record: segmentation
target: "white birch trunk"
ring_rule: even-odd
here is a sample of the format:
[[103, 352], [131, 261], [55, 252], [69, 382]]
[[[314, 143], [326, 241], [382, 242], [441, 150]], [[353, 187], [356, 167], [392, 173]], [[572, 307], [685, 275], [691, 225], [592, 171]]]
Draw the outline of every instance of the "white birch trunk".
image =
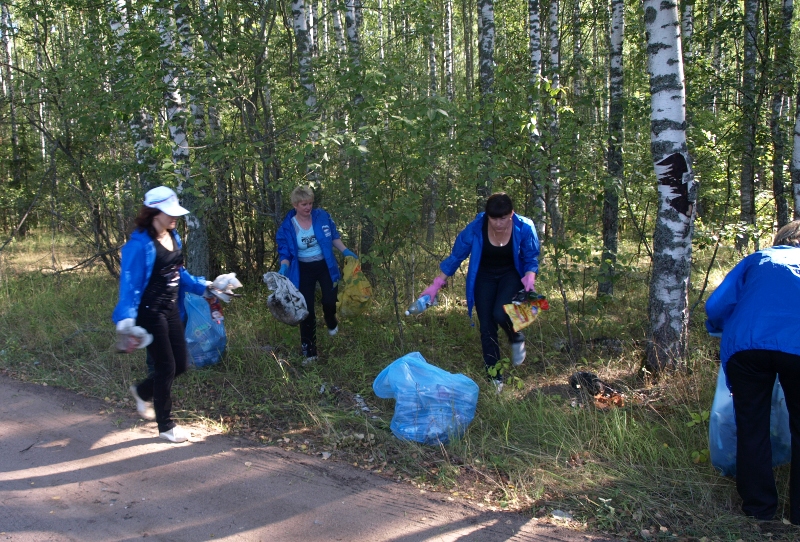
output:
[[332, 15], [335, 40], [337, 44], [337, 47], [341, 55], [345, 55], [347, 50], [345, 42], [344, 33], [338, 1], [336, 0], [330, 0], [330, 8]]
[[542, 165], [541, 133], [539, 128], [541, 121], [541, 89], [542, 67], [542, 38], [540, 4], [540, 0], [528, 0], [528, 20], [530, 67], [530, 88], [529, 97], [530, 113], [529, 138], [531, 153], [529, 164], [529, 175], [531, 183], [531, 187], [529, 196], [532, 210], [532, 217], [536, 226], [539, 238], [544, 240], [546, 233], [546, 222], [545, 185], [543, 178]]
[[624, 81], [623, 58], [624, 28], [624, 0], [611, 0], [611, 23], [609, 41], [609, 105], [607, 163], [608, 178], [604, 188], [603, 221], [603, 251], [598, 293], [605, 295], [613, 295], [616, 258], [618, 247], [618, 225], [619, 203], [618, 189], [623, 179], [623, 164], [622, 147], [624, 139], [623, 125], [624, 105], [623, 98]]
[[689, 310], [688, 296], [692, 251], [692, 237], [697, 189], [686, 144], [686, 100], [680, 32], [680, 21], [676, 4], [653, 0], [643, 0], [651, 94], [651, 147], [658, 184], [659, 204], [653, 243], [653, 263], [649, 297], [649, 331], [646, 366], [654, 371], [684, 367], [687, 358]]
[[563, 234], [562, 215], [560, 209], [560, 169], [559, 160], [556, 152], [560, 136], [560, 123], [558, 109], [558, 89], [560, 89], [560, 72], [561, 68], [560, 57], [559, 0], [551, 0], [549, 14], [549, 26], [548, 30], [550, 44], [548, 72], [550, 77], [551, 90], [555, 95], [547, 102], [550, 106], [549, 111], [550, 122], [549, 131], [550, 135], [549, 150], [549, 175], [546, 190], [546, 203], [547, 211], [550, 217], [551, 231], [554, 238], [560, 238]]
[[772, 164], [773, 194], [775, 201], [777, 225], [779, 229], [789, 222], [789, 207], [786, 195], [784, 170], [785, 150], [784, 112], [787, 105], [789, 91], [791, 84], [790, 63], [791, 57], [791, 37], [793, 10], [793, 0], [783, 0], [781, 13], [782, 17], [782, 23], [775, 34], [775, 44], [774, 63], [775, 69], [774, 82], [775, 90], [773, 95], [770, 119], [770, 129], [773, 143]]
[[794, 210], [793, 219], [800, 219], [800, 87], [799, 85], [796, 97], [795, 104], [796, 108], [795, 119], [793, 138], [793, 149], [790, 167], [791, 175], [793, 203]]
[[[749, 227], [755, 226], [756, 216], [755, 202], [756, 136], [757, 125], [756, 84], [756, 72], [758, 60], [757, 40], [759, 0], [745, 0], [744, 23], [744, 59], [742, 87], [742, 119], [741, 123], [742, 151], [740, 179], [740, 221], [742, 226]], [[744, 234], [738, 241], [737, 245], [740, 250], [744, 250], [749, 243], [749, 234]]]
[[5, 1], [0, 4], [0, 34], [2, 41], [2, 45], [4, 85], [4, 94], [9, 104], [9, 119], [11, 130], [12, 162], [12, 178], [15, 188], [19, 188], [20, 176], [19, 133], [18, 134], [16, 103], [12, 67], [12, 41], [10, 37], [12, 27], [11, 14]]
[[[183, 204], [190, 212], [185, 218], [187, 229], [187, 242], [184, 250], [186, 254], [186, 267], [193, 275], [206, 276], [210, 275], [209, 262], [209, 246], [207, 225], [203, 216], [205, 210], [202, 203], [205, 198], [204, 192], [193, 179], [189, 161], [188, 137], [186, 152], [182, 154], [183, 161], [181, 167], [185, 184], [180, 186]], [[190, 88], [190, 83], [194, 78], [190, 67], [194, 57], [193, 37], [189, 24], [187, 7], [178, 0], [173, 5], [176, 30], [180, 43], [183, 79], [184, 85]], [[205, 109], [191, 89], [188, 93], [189, 112], [192, 118], [192, 138], [197, 149], [206, 145], [206, 130]], [[198, 164], [197, 171], [208, 171], [207, 164], [196, 158]]]
[[683, 8], [681, 22], [682, 35], [681, 35], [684, 54], [687, 58], [691, 56], [691, 46], [695, 23], [694, 18], [694, 7], [695, 0], [683, 0], [682, 4]]
[[493, 134], [494, 73], [495, 22], [494, 17], [494, 0], [478, 0], [479, 36], [478, 42], [481, 101], [482, 129], [481, 145], [484, 154], [483, 159], [483, 171], [478, 180], [477, 192], [478, 198], [478, 209], [482, 211], [486, 200], [493, 190], [493, 158], [492, 154], [495, 141]]
[[444, 66], [445, 92], [448, 101], [452, 103], [455, 99], [454, 74], [454, 66], [455, 62], [454, 57], [453, 34], [452, 0], [445, 0], [445, 12], [444, 29], [445, 33]]
[[[305, 104], [309, 112], [315, 116], [317, 112], [317, 98], [316, 87], [313, 79], [312, 60], [312, 45], [307, 25], [306, 8], [304, 0], [292, 0], [291, 4], [292, 14], [292, 19], [297, 51], [299, 79], [301, 85], [305, 90], [306, 95]], [[309, 183], [318, 189], [320, 185], [319, 178], [316, 170], [307, 165], [306, 172]], [[313, 144], [318, 140], [318, 134], [315, 129], [308, 135]], [[309, 158], [312, 163], [317, 161], [312, 154]]]

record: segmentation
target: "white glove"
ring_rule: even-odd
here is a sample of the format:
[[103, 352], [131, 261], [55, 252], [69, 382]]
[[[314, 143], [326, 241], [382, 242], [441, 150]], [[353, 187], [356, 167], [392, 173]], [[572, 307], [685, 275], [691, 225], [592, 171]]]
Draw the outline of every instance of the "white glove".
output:
[[117, 336], [117, 349], [122, 352], [126, 352], [130, 350], [130, 346], [134, 344], [134, 349], [139, 349], [147, 347], [153, 340], [153, 336], [147, 332], [144, 328], [135, 325], [135, 319], [131, 318], [127, 318], [118, 322], [116, 326]]

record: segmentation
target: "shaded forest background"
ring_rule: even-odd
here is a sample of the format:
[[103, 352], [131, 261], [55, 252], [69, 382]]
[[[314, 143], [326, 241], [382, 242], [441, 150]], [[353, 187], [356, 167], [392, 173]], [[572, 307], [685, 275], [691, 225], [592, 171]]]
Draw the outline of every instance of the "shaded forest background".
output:
[[[274, 233], [289, 207], [288, 194], [297, 184], [310, 183], [317, 189], [317, 201], [335, 217], [347, 245], [356, 248], [375, 280], [407, 302], [448, 250], [454, 236], [492, 191], [507, 190], [520, 212], [536, 220], [548, 262], [541, 269], [560, 283], [604, 279], [609, 281], [639, 255], [652, 255], [658, 196], [651, 149], [651, 101], [643, 4], [631, 0], [504, 0], [317, 0], [273, 1], [3, 0], [0, 117], [0, 223], [6, 243], [35, 227], [72, 234], [85, 257], [79, 266], [103, 264], [112, 275], [119, 272], [119, 254], [145, 190], [161, 184], [177, 187], [192, 216], [186, 222], [189, 270], [200, 276], [235, 271], [247, 282], [276, 267]], [[686, 134], [699, 196], [692, 240], [697, 248], [733, 243], [743, 251], [767, 244], [775, 227], [797, 215], [793, 187], [800, 195], [800, 134], [797, 129], [796, 25], [791, 1], [686, 0], [678, 5], [686, 86]], [[624, 15], [620, 101], [612, 103], [612, 15], [616, 6]], [[621, 241], [610, 259], [602, 255], [610, 223]]]

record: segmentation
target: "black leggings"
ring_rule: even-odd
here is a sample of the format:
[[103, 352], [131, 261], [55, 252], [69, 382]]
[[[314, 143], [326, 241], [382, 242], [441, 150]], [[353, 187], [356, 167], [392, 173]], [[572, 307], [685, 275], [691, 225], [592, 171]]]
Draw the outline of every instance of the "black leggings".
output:
[[183, 325], [176, 302], [164, 307], [150, 307], [140, 306], [136, 323], [153, 335], [153, 342], [147, 347], [148, 355], [154, 362], [154, 374], [148, 377], [137, 385], [137, 393], [143, 401], [153, 401], [159, 432], [168, 431], [176, 426], [171, 416], [172, 405], [171, 390], [174, 378], [187, 370], [187, 352]]
[[778, 495], [772, 467], [772, 449], [770, 437], [770, 422], [772, 395], [776, 374], [783, 389], [789, 416], [791, 438], [790, 501], [790, 521], [796, 525], [800, 524], [800, 356], [777, 351], [761, 350], [747, 350], [738, 352], [729, 359], [726, 366], [726, 375], [731, 386], [737, 431], [736, 486], [743, 501], [742, 509], [745, 514], [760, 519], [772, 519], [777, 509]]
[[487, 369], [493, 367], [500, 358], [500, 352], [498, 340], [498, 325], [505, 332], [510, 343], [522, 342], [526, 339], [522, 333], [514, 332], [512, 322], [503, 309], [503, 305], [511, 303], [512, 296], [522, 288], [521, 277], [514, 267], [497, 270], [485, 270], [479, 269], [474, 287], [475, 309], [480, 325], [480, 334], [484, 363]]
[[316, 323], [315, 302], [316, 284], [319, 283], [321, 289], [323, 314], [327, 328], [331, 330], [337, 327], [336, 306], [338, 292], [332, 281], [325, 259], [313, 262], [299, 262], [299, 290], [305, 300], [309, 314], [300, 324], [301, 346], [305, 357], [317, 356], [316, 339]]

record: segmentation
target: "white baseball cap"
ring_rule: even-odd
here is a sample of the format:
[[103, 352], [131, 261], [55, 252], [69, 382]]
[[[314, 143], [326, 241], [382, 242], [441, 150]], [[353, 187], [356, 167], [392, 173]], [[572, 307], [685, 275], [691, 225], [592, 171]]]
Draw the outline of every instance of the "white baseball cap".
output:
[[173, 190], [165, 186], [159, 186], [149, 191], [145, 194], [144, 203], [145, 207], [155, 208], [169, 216], [176, 217], [185, 215], [190, 212], [180, 205], [176, 194]]

